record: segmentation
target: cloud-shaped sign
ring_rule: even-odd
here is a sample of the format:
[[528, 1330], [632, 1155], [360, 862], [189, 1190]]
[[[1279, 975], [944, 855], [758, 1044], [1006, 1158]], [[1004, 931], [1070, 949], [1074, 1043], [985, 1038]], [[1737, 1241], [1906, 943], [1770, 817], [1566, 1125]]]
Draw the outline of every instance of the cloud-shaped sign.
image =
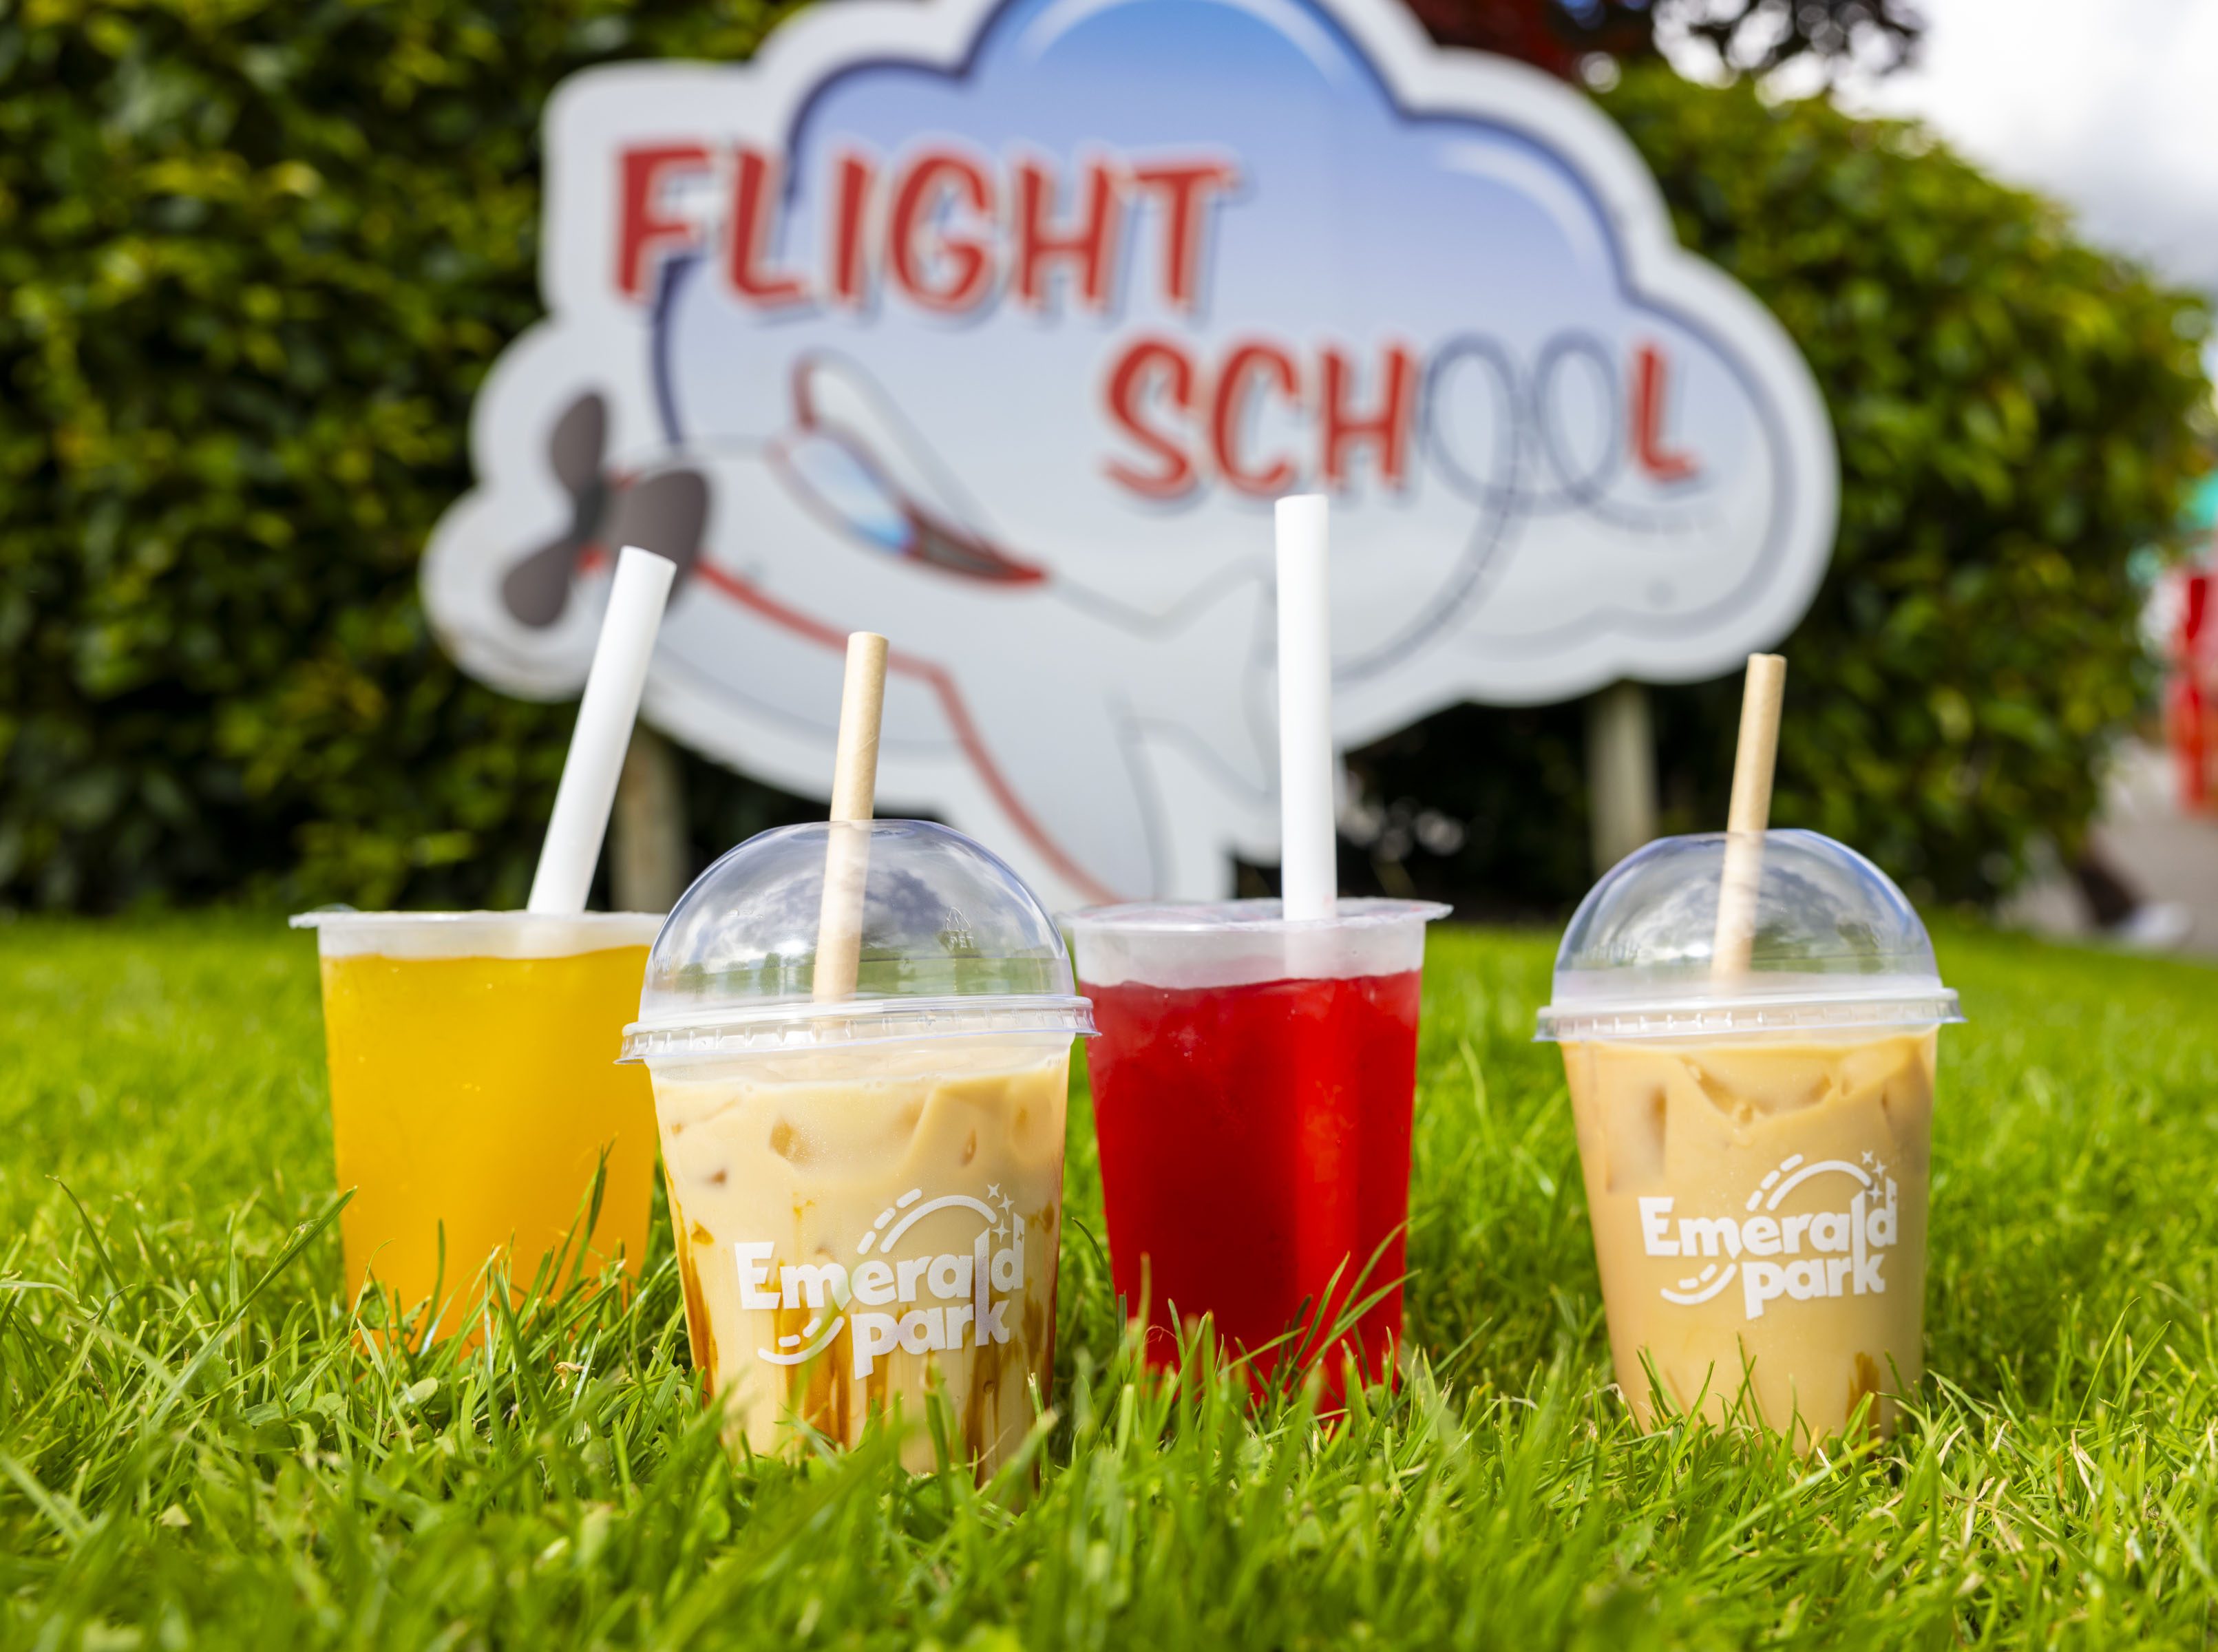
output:
[[686, 565], [648, 689], [648, 715], [701, 748], [788, 787], [821, 794], [828, 777], [842, 638], [873, 628], [895, 640], [880, 795], [957, 820], [1063, 897], [1217, 893], [1231, 850], [1275, 852], [1269, 500], [1289, 491], [1333, 494], [1335, 721], [1353, 744], [1458, 700], [1552, 701], [1627, 676], [1670, 680], [1714, 674], [1790, 628], [1821, 576], [1835, 518], [1831, 437], [1809, 374], [1774, 322], [1738, 287], [1676, 246], [1653, 184], [1618, 131], [1577, 93], [1515, 64], [1430, 48], [1393, 0], [934, 0], [814, 9], [780, 32], [752, 65], [624, 65], [573, 78], [550, 106], [543, 287], [554, 315], [505, 356], [481, 399], [473, 436], [482, 483], [441, 525], [424, 574], [434, 621], [468, 667], [517, 692], [573, 692], [590, 653], [612, 545], [645, 542]]

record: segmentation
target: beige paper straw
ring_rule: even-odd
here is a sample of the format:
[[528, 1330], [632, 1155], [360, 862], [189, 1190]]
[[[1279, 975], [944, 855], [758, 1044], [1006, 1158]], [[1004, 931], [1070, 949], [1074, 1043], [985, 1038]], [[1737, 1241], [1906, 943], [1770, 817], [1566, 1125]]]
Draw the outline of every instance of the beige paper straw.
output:
[[1746, 974], [1751, 959], [1763, 857], [1763, 834], [1768, 827], [1786, 669], [1786, 659], [1775, 654], [1751, 654], [1748, 660], [1713, 951], [1713, 975], [1722, 979]]
[[818, 1002], [852, 997], [858, 981], [870, 838], [867, 831], [839, 829], [842, 823], [870, 821], [872, 817], [889, 643], [883, 635], [858, 631], [848, 639], [830, 814], [833, 826], [827, 845], [813, 993]]

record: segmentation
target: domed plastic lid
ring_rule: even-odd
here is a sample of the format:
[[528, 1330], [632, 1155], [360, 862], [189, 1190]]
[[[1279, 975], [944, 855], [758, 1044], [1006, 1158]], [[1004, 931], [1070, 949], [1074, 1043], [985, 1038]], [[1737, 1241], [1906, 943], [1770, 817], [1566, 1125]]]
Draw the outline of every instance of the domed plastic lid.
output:
[[[1038, 899], [1007, 864], [963, 833], [913, 820], [809, 824], [764, 832], [732, 850], [698, 878], [676, 905], [650, 950], [638, 1021], [626, 1030], [623, 1059], [707, 1057], [916, 1039], [1003, 1033], [1092, 1033], [1090, 1005], [1078, 995], [1061, 935]], [[860, 950], [853, 993], [828, 1001], [814, 999], [828, 849], [836, 832], [865, 839]]]
[[1603, 877], [1577, 909], [1558, 948], [1553, 1002], [1540, 1014], [1540, 1040], [1575, 1041], [1939, 1024], [1962, 1020], [1955, 993], [1941, 983], [1926, 929], [1899, 888], [1871, 862], [1837, 841], [1806, 831], [1775, 830], [1763, 834], [1750, 967], [1723, 979], [1713, 973], [1713, 953], [1727, 833], [1660, 838], [1630, 856]]

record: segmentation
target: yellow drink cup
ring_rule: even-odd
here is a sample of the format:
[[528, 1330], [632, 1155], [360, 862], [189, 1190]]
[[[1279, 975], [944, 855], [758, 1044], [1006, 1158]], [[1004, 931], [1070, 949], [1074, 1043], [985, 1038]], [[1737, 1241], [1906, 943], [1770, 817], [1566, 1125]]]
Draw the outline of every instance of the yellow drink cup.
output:
[[[656, 1134], [650, 1086], [637, 1068], [616, 1065], [624, 1025], [635, 1013], [647, 951], [661, 919], [643, 914], [309, 913], [293, 921], [318, 931], [333, 1117], [337, 1185], [354, 1195], [340, 1219], [350, 1297], [374, 1290], [396, 1304], [412, 1341], [474, 1327], [495, 1272], [520, 1294], [554, 1259], [556, 1286], [617, 1261], [635, 1278], [645, 1249]], [[589, 1231], [585, 1226], [594, 1180], [605, 1165], [600, 1202]]]

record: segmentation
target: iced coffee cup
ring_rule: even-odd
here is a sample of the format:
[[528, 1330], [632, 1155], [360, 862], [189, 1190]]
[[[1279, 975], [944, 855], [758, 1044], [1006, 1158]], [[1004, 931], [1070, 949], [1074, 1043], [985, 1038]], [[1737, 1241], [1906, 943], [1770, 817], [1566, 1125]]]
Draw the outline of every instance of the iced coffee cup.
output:
[[1147, 1306], [1149, 1355], [1160, 1364], [1174, 1358], [1179, 1323], [1209, 1315], [1229, 1352], [1250, 1358], [1259, 1379], [1286, 1364], [1322, 1366], [1328, 1402], [1336, 1402], [1348, 1359], [1365, 1381], [1385, 1376], [1399, 1337], [1421, 974], [1426, 925], [1450, 909], [1414, 901], [1342, 900], [1330, 919], [1289, 922], [1273, 900], [1096, 907], [1070, 918], [1081, 984], [1094, 1005], [1101, 1036], [1088, 1048], [1113, 1280], [1131, 1312]]
[[1930, 1140], [1938, 1027], [1961, 1019], [1918, 915], [1885, 874], [1845, 845], [1806, 831], [1763, 832], [1747, 964], [1721, 974], [1713, 959], [1728, 834], [1664, 838], [1621, 862], [1586, 898], [1566, 930], [1538, 1036], [1562, 1044], [1618, 1383], [1643, 1426], [1688, 1412], [1771, 1429], [1805, 1446], [1860, 1426], [1890, 1432], [1899, 1398], [1920, 1379]]
[[340, 1219], [350, 1295], [375, 1290], [399, 1309], [412, 1341], [473, 1327], [493, 1269], [516, 1293], [530, 1287], [552, 1257], [560, 1264], [554, 1288], [617, 1259], [635, 1276], [644, 1253], [655, 1144], [650, 1092], [640, 1073], [614, 1066], [660, 918], [633, 913], [370, 913], [334, 909], [293, 919], [318, 931], [338, 1187], [353, 1194]]
[[[724, 857], [685, 894], [655, 944], [625, 1054], [650, 1069], [691, 1346], [733, 1439], [761, 1453], [793, 1452], [813, 1434], [852, 1445], [875, 1414], [898, 1419], [910, 1467], [933, 1467], [940, 1441], [988, 1476], [1019, 1445], [1047, 1397], [1052, 1364], [1069, 1060], [1073, 1038], [1093, 1030], [1057, 930], [1031, 891], [995, 857], [963, 835], [926, 822], [885, 820], [802, 825], [760, 834]], [[835, 834], [848, 834], [834, 863], [863, 872], [853, 981], [828, 999], [815, 990], [828, 852]]]

